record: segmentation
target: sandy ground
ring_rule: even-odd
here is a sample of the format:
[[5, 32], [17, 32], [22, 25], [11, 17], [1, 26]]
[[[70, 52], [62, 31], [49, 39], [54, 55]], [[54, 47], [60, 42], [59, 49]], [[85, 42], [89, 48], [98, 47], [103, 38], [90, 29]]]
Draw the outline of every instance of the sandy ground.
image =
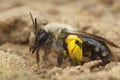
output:
[[[56, 22], [65, 23], [73, 26], [77, 28], [81, 31], [85, 31], [91, 33], [104, 37], [114, 42], [118, 45], [120, 45], [120, 4], [120, 0], [26, 0], [28, 1], [22, 0], [0, 0], [0, 80], [53, 80], [120, 80], [120, 75], [119, 77], [120, 71], [120, 49], [116, 49], [112, 47], [110, 47], [113, 53], [116, 57], [116, 61], [108, 64], [104, 67], [100, 66], [96, 67], [94, 67], [95, 63], [96, 65], [101, 61], [94, 61], [83, 64], [85, 65], [73, 66], [69, 66], [69, 64], [66, 60], [63, 64], [62, 67], [56, 67], [57, 62], [56, 61], [56, 54], [52, 53], [50, 54], [47, 62], [46, 63], [42, 61], [42, 57], [41, 59], [40, 63], [40, 67], [39, 69], [36, 63], [35, 56], [35, 55], [29, 52], [29, 42], [28, 40], [30, 31], [32, 30], [32, 23], [28, 12], [32, 12], [34, 17], [38, 17], [38, 22], [40, 26], [43, 26], [43, 24], [51, 22]], [[41, 54], [43, 53], [41, 50]]]

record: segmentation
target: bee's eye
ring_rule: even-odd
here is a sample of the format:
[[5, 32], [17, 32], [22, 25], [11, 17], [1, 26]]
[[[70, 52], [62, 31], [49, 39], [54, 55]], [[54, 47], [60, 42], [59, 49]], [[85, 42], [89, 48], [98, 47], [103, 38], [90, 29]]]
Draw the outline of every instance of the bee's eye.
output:
[[44, 40], [46, 39], [47, 35], [46, 33], [43, 33], [39, 35], [39, 40], [43, 41]]
[[37, 37], [37, 41], [39, 44], [43, 44], [46, 40], [48, 35], [46, 32], [41, 32]]

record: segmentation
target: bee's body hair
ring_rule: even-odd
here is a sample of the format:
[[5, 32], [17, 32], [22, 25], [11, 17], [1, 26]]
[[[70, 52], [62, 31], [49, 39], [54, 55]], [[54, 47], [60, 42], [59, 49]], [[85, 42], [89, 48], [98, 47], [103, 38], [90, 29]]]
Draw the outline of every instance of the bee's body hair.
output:
[[77, 30], [73, 27], [69, 25], [65, 24], [57, 23], [58, 22], [54, 22], [47, 24], [43, 29], [48, 32], [58, 32], [58, 30], [62, 30], [65, 29], [69, 31], [75, 31]]

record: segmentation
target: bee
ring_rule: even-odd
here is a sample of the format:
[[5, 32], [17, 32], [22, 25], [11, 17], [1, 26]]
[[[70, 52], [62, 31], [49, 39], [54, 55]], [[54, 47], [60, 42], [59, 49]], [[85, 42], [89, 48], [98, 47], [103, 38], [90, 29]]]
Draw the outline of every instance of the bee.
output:
[[63, 59], [64, 59], [68, 58], [71, 64], [77, 65], [81, 63], [82, 63], [83, 58], [86, 57], [90, 59], [91, 60], [102, 60], [102, 63], [105, 64], [106, 64], [112, 61], [113, 57], [113, 55], [111, 51], [108, 46], [109, 45], [118, 48], [120, 48], [120, 47], [115, 44], [112, 42], [106, 39], [96, 35], [84, 32], [80, 32], [75, 29], [76, 28], [69, 25], [57, 23], [50, 23], [44, 26], [45, 27], [40, 27], [38, 30], [37, 19], [38, 18], [33, 19], [31, 12], [30, 14], [32, 21], [34, 29], [31, 31], [29, 40], [30, 42], [30, 52], [34, 53], [35, 51], [36, 53], [36, 60], [39, 67], [39, 60], [40, 62], [39, 55], [39, 50], [42, 49], [44, 50], [44, 54], [43, 59], [45, 60], [47, 59], [47, 55], [49, 54], [51, 50], [54, 50], [55, 54], [56, 52], [58, 56], [57, 58], [58, 66], [61, 66], [62, 62], [63, 64]]

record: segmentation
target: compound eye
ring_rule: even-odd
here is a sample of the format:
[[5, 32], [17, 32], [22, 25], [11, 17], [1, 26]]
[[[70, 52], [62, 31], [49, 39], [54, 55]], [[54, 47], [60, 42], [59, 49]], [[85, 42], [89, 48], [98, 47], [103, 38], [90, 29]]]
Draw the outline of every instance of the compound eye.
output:
[[38, 42], [42, 44], [46, 41], [47, 37], [47, 33], [43, 32], [39, 34], [41, 35], [38, 36]]

